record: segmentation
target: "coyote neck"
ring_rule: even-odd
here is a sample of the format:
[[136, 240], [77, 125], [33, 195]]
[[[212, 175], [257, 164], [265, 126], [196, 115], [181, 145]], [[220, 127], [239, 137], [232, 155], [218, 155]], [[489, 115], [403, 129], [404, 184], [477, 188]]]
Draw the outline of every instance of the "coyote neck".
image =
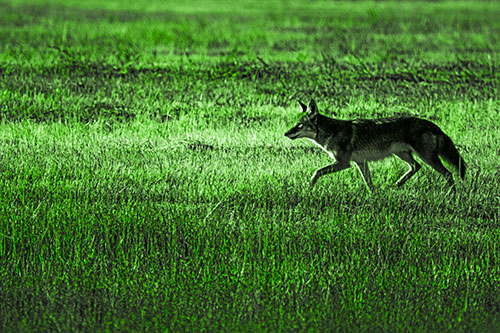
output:
[[352, 133], [351, 121], [333, 119], [322, 115], [318, 115], [317, 124], [317, 131], [316, 138], [313, 140], [318, 144], [322, 146], [330, 146], [333, 142], [331, 141], [337, 141], [341, 138], [350, 138]]

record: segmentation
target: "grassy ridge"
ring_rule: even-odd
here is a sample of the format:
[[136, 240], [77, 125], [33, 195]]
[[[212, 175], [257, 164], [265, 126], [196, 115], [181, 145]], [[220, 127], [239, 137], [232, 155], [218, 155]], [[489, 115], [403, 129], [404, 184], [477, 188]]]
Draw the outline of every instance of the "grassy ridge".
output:
[[[499, 140], [499, 6], [492, 2], [398, 3], [353, 2], [271, 3], [242, 2], [236, 7], [220, 2], [182, 4], [94, 2], [40, 4], [32, 1], [0, 4], [0, 194], [0, 329], [5, 330], [93, 330], [97, 329], [252, 330], [336, 329], [341, 330], [492, 330], [499, 327], [499, 201], [497, 160]], [[306, 183], [313, 171], [330, 160], [307, 142], [290, 142], [282, 134], [297, 119], [297, 98], [307, 100], [313, 96], [324, 113], [344, 118], [413, 114], [434, 120], [457, 144], [469, 166], [469, 175], [454, 194], [445, 195], [444, 180], [426, 167], [400, 190], [391, 185], [407, 167], [396, 159], [372, 164], [373, 176], [378, 190], [369, 196], [355, 168], [321, 179], [312, 191]]]

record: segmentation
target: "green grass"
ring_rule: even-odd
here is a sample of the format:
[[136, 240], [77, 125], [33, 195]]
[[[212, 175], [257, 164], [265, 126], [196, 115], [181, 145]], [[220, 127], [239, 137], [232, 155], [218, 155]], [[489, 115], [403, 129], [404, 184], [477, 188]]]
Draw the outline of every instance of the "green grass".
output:
[[[372, 331], [494, 331], [500, 328], [500, 192], [497, 184], [500, 137], [500, 6], [495, 2], [354, 2], [306, 1], [274, 2], [240, 1], [238, 7], [225, 1], [168, 3], [164, 2], [74, 1], [49, 1], [0, 2], [0, 304], [0, 331], [62, 330], [283, 331], [303, 330]], [[407, 166], [395, 158], [371, 164], [376, 190], [370, 195], [355, 167], [321, 179], [312, 190], [307, 183], [314, 170], [329, 163], [328, 157], [307, 141], [290, 141], [283, 135], [299, 116], [298, 100], [316, 99], [322, 113], [345, 119], [411, 114], [434, 121], [453, 139], [469, 166], [466, 180], [458, 183], [456, 193], [447, 194], [444, 178], [426, 166], [401, 189], [393, 185]]]

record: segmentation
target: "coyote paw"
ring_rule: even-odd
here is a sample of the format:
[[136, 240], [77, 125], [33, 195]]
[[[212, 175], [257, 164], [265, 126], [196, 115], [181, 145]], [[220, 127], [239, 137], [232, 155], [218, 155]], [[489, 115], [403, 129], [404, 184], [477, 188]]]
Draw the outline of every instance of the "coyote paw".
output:
[[315, 172], [311, 178], [310, 185], [310, 187], [313, 187], [316, 183], [319, 177], [318, 177], [316, 173]]

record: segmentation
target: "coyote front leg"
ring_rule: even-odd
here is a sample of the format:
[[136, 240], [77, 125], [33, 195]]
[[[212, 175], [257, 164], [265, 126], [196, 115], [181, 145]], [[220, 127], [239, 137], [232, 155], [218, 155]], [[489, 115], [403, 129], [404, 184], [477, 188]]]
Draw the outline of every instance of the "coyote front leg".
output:
[[345, 169], [350, 167], [349, 163], [342, 162], [338, 161], [336, 161], [336, 162], [332, 164], [319, 169], [315, 171], [311, 179], [311, 183], [310, 185], [312, 188], [320, 177], [326, 174], [337, 172]]
[[367, 161], [362, 161], [364, 162], [355, 162], [356, 165], [361, 174], [364, 181], [369, 191], [372, 191], [373, 185], [371, 176]]
[[409, 165], [409, 169], [396, 183], [397, 186], [401, 186], [411, 177], [421, 168], [421, 165], [415, 160], [410, 152], [400, 152], [395, 154], [397, 156], [404, 161]]

